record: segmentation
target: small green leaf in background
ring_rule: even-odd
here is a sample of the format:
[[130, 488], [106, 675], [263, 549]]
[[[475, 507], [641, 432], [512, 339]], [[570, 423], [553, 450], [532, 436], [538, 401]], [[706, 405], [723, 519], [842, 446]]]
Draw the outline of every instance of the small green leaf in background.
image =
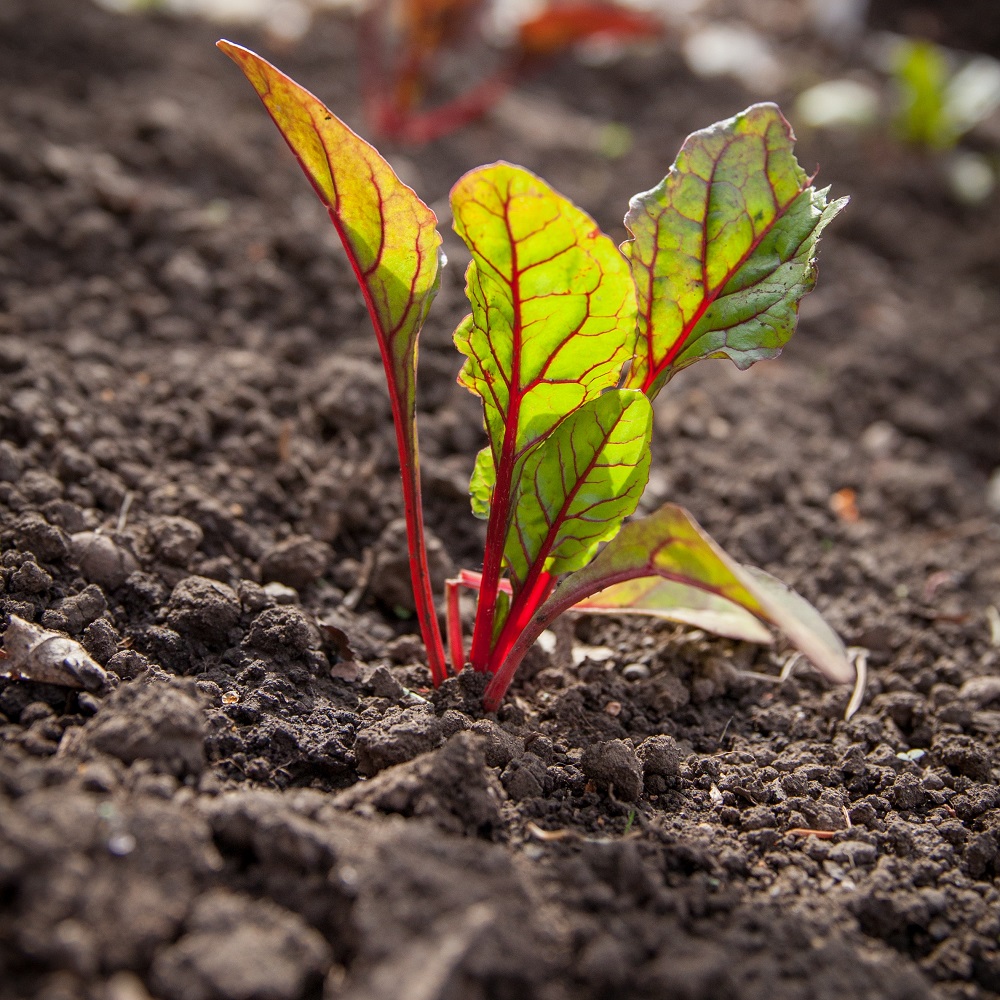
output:
[[648, 398], [635, 391], [611, 390], [579, 407], [526, 456], [515, 492], [512, 521], [505, 548], [505, 559], [515, 596], [533, 568], [555, 575], [579, 569], [589, 562], [600, 544], [615, 535], [624, 519], [635, 511], [648, 479], [652, 412]]
[[948, 149], [957, 141], [959, 134], [946, 115], [946, 94], [950, 71], [943, 49], [926, 40], [906, 39], [898, 46], [894, 60], [894, 77], [899, 103], [895, 124], [897, 131], [904, 141], [930, 149]]
[[988, 56], [980, 56], [970, 59], [954, 72], [947, 50], [925, 40], [906, 38], [897, 43], [893, 58], [893, 78], [897, 101], [894, 126], [900, 139], [916, 146], [939, 151], [952, 149], [965, 133], [995, 113], [1000, 104], [1000, 62]]
[[456, 230], [473, 254], [466, 281], [472, 312], [455, 333], [456, 346], [467, 357], [459, 381], [483, 399], [486, 427], [495, 464], [499, 469], [506, 449], [506, 475], [533, 444], [545, 437], [562, 418], [605, 389], [616, 385], [624, 362], [631, 356], [635, 335], [635, 294], [629, 267], [611, 241], [586, 214], [525, 169], [500, 163], [468, 172], [451, 191]]
[[844, 198], [828, 204], [825, 190], [816, 190], [794, 157], [792, 129], [774, 104], [758, 104], [727, 120], [690, 135], [665, 179], [656, 188], [633, 197], [625, 222], [633, 238], [621, 246], [633, 269], [639, 304], [637, 352], [626, 383], [653, 396], [678, 369], [706, 357], [729, 357], [740, 369], [778, 355], [794, 331], [799, 301], [816, 283], [814, 254], [820, 232], [847, 202]]

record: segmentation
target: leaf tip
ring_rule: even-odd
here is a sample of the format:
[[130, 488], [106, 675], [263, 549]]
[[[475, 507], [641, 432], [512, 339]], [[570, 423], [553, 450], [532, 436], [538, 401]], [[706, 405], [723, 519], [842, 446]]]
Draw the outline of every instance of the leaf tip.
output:
[[261, 57], [249, 49], [225, 39], [220, 39], [215, 43], [217, 48], [231, 59], [257, 87], [251, 75], [251, 67], [259, 67], [262, 62], [265, 66], [269, 65]]
[[239, 53], [244, 53], [249, 51], [245, 48], [224, 38], [218, 40], [215, 44], [218, 49], [235, 61], [239, 61], [238, 57]]

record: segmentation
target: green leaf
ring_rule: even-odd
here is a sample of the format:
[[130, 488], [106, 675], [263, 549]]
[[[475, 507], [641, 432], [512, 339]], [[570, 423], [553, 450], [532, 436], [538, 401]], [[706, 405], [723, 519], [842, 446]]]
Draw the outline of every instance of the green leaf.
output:
[[365, 299], [382, 356], [394, 418], [401, 468], [410, 562], [415, 603], [434, 681], [439, 684], [448, 672], [435, 610], [424, 537], [415, 415], [417, 338], [438, 287], [443, 257], [436, 216], [396, 175], [379, 153], [344, 124], [314, 96], [254, 52], [222, 40], [217, 46], [243, 70], [328, 211]]
[[472, 312], [454, 334], [457, 347], [467, 357], [459, 381], [483, 399], [487, 432], [495, 465], [505, 483], [510, 482], [515, 465], [534, 444], [546, 436], [563, 417], [617, 382], [623, 365], [631, 356], [635, 340], [635, 293], [629, 267], [612, 242], [587, 215], [528, 171], [503, 162], [471, 171], [456, 184], [451, 195], [456, 230], [473, 254], [466, 281]]
[[586, 568], [565, 577], [531, 621], [510, 652], [511, 668], [504, 664], [504, 672], [512, 673], [519, 660], [538, 636], [559, 614], [609, 587], [633, 580], [655, 577], [700, 590], [747, 611], [761, 621], [776, 627], [824, 674], [835, 682], [852, 682], [855, 673], [842, 642], [811, 605], [779, 581], [760, 570], [746, 567], [729, 557], [680, 506], [668, 503], [646, 518], [629, 522]]
[[624, 519], [635, 511], [648, 478], [652, 413], [648, 397], [631, 390], [610, 390], [577, 409], [525, 457], [517, 485], [511, 523], [505, 546], [505, 562], [516, 595], [534, 567], [554, 576], [582, 568], [591, 559], [600, 544], [615, 535]]
[[691, 626], [731, 639], [768, 645], [773, 642], [772, 634], [753, 614], [731, 601], [699, 588], [658, 577], [642, 577], [613, 585], [574, 605], [573, 610], [595, 614], [633, 614], [650, 616]]
[[729, 357], [740, 369], [778, 355], [794, 331], [800, 298], [814, 287], [816, 276], [814, 254], [821, 231], [846, 203], [846, 198], [828, 204], [826, 190], [816, 190], [794, 157], [792, 129], [774, 104], [756, 104], [737, 116], [690, 135], [664, 180], [655, 188], [632, 198], [625, 223], [633, 238], [621, 246], [633, 269], [639, 303], [637, 352], [626, 384], [654, 395], [677, 370], [705, 357]]

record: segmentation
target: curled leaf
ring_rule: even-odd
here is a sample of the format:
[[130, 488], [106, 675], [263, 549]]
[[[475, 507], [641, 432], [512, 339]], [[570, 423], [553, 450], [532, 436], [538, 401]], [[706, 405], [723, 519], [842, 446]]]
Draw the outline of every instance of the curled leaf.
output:
[[650, 616], [691, 626], [731, 639], [768, 645], [774, 641], [771, 633], [755, 615], [733, 602], [703, 589], [679, 582], [658, 577], [642, 577], [613, 585], [574, 605], [572, 610], [595, 614], [633, 614]]
[[64, 633], [42, 627], [12, 614], [7, 628], [3, 635], [3, 656], [0, 660], [0, 677], [44, 683], [84, 690], [102, 695], [107, 693], [118, 683], [118, 678], [108, 672], [90, 656], [82, 646]]
[[615, 582], [653, 576], [703, 590], [742, 608], [780, 630], [830, 679], [844, 684], [854, 679], [854, 671], [841, 641], [811, 605], [769, 574], [741, 564], [727, 555], [682, 507], [667, 503], [648, 517], [629, 523], [586, 568], [564, 579], [550, 599], [555, 605], [571, 599], [573, 604]]
[[631, 581], [655, 577], [709, 593], [720, 600], [745, 610], [761, 621], [777, 628], [829, 679], [845, 684], [855, 679], [855, 670], [842, 642], [810, 604], [766, 572], [744, 566], [731, 558], [713, 541], [684, 509], [669, 502], [647, 517], [625, 525], [586, 568], [565, 576], [513, 643], [505, 661], [488, 686], [484, 703], [489, 707], [498, 704], [518, 664], [540, 633], [560, 614], [605, 589]]

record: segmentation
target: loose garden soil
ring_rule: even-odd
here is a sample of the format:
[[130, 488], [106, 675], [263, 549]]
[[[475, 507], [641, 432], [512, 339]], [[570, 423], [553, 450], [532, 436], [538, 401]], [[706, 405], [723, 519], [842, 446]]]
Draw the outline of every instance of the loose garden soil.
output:
[[[0, 610], [77, 638], [112, 679], [92, 690], [0, 680], [0, 997], [4, 1000], [477, 1000], [988, 997], [1000, 995], [1000, 621], [1000, 518], [987, 502], [989, 476], [1000, 464], [1000, 203], [956, 207], [936, 164], [878, 137], [801, 135], [800, 159], [854, 202], [823, 240], [820, 283], [783, 358], [742, 373], [719, 361], [684, 372], [659, 399], [649, 510], [668, 498], [684, 503], [732, 554], [775, 573], [815, 603], [850, 644], [865, 649], [871, 676], [861, 711], [844, 722], [849, 690], [830, 687], [804, 665], [774, 684], [789, 652], [720, 640], [670, 624], [580, 617], [560, 627], [551, 651], [536, 649], [495, 717], [478, 710], [479, 677], [462, 675], [433, 692], [407, 607], [407, 570], [389, 408], [364, 308], [325, 216], [239, 72], [211, 47], [219, 29], [182, 19], [117, 17], [76, 0], [0, 0]], [[570, 61], [535, 79], [502, 114], [425, 149], [386, 149], [398, 170], [447, 220], [447, 190], [465, 169], [502, 157], [538, 171], [620, 239], [627, 197], [658, 182], [685, 135], [752, 102], [735, 83], [695, 81], [672, 40], [632, 61], [596, 68]], [[476, 564], [482, 526], [468, 514], [467, 479], [483, 434], [476, 399], [458, 387], [451, 333], [464, 312], [462, 248], [448, 231], [445, 282], [422, 339], [420, 417], [427, 508], [438, 571]], [[247, 29], [233, 35], [269, 55], [360, 128], [353, 26], [330, 15], [300, 45], [282, 51]], [[633, 150], [610, 162], [592, 141], [609, 119], [631, 129]], [[847, 59], [792, 33], [778, 40], [831, 74]]]

